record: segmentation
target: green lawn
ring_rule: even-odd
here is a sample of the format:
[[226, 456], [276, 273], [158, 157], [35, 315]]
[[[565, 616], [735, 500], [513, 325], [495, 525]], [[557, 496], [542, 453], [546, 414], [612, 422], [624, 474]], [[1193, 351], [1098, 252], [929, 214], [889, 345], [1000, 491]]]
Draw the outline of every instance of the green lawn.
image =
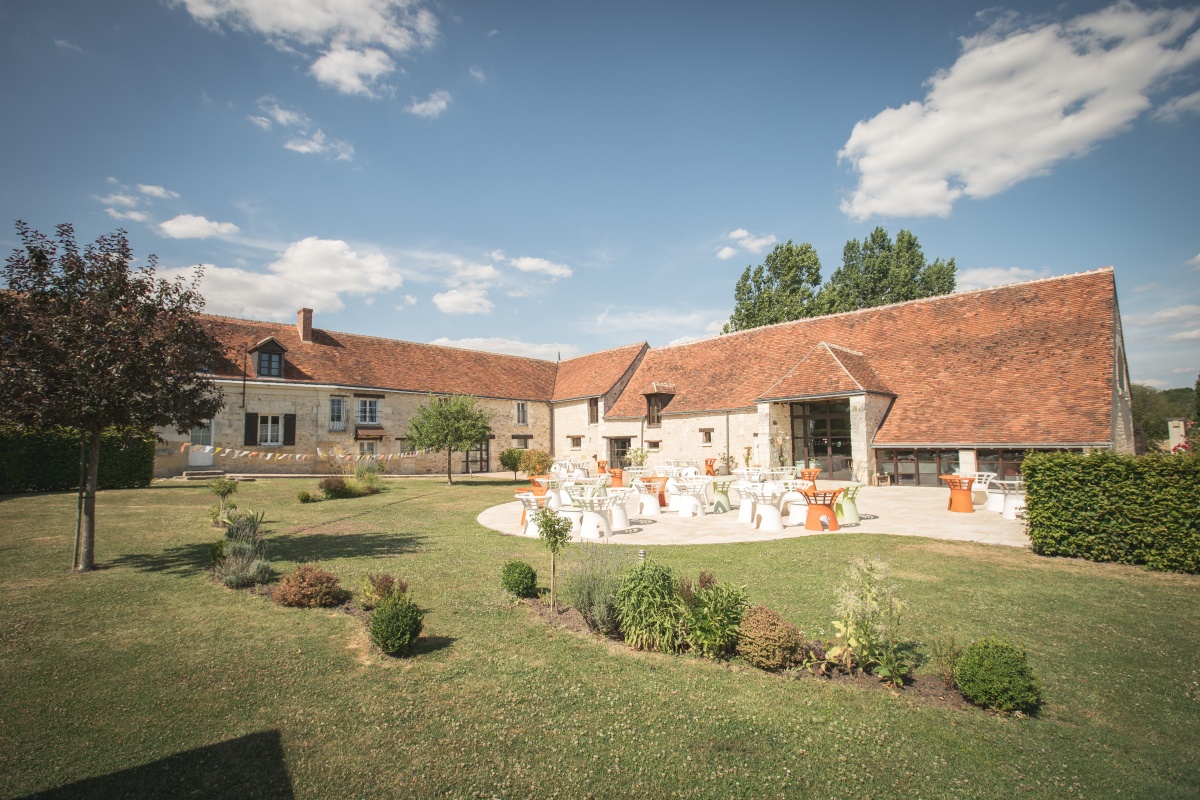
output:
[[360, 621], [341, 611], [289, 609], [212, 584], [207, 575], [211, 496], [203, 485], [173, 484], [100, 494], [97, 557], [105, 568], [88, 575], [68, 575], [75, 503], [73, 494], [0, 497], [0, 795], [61, 797], [163, 796], [478, 797], [1184, 798], [1200, 796], [1200, 579], [1111, 565], [1043, 558], [1022, 550], [910, 538], [843, 534], [773, 542], [651, 549], [654, 557], [692, 576], [701, 568], [749, 586], [751, 597], [797, 622], [811, 636], [830, 635], [830, 606], [849, 559], [859, 553], [887, 558], [911, 608], [909, 634], [917, 642], [948, 633], [961, 641], [995, 633], [1025, 644], [1044, 685], [1044, 708], [1031, 720], [925, 704], [910, 697], [812, 678], [789, 679], [738, 666], [627, 652], [610, 643], [547, 628], [529, 609], [505, 604], [497, 586], [501, 564], [519, 555], [548, 577], [549, 557], [536, 541], [504, 537], [475, 524], [477, 512], [511, 496], [511, 483], [454, 485], [424, 479], [394, 481], [376, 497], [300, 505], [294, 495], [316, 481], [280, 480], [243, 484], [234, 499], [242, 508], [266, 509], [275, 568], [316, 560], [354, 589], [368, 570], [403, 576], [427, 615], [417, 654], [399, 661], [374, 652]]

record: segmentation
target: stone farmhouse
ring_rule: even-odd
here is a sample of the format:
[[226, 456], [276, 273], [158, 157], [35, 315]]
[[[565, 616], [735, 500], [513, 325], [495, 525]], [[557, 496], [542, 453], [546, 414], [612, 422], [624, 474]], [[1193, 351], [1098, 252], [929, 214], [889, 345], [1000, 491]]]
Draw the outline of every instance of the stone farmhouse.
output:
[[227, 404], [211, 424], [185, 435], [162, 429], [155, 473], [165, 477], [212, 464], [231, 472], [327, 472], [330, 466], [319, 456], [334, 451], [387, 458], [390, 471], [405, 474], [445, 473], [446, 453], [413, 453], [406, 439], [409, 418], [431, 395], [470, 394], [494, 414], [492, 438], [454, 459], [453, 472], [499, 471], [498, 454], [509, 447], [546, 449], [556, 455], [623, 464], [630, 448], [646, 448], [652, 465], [670, 458], [721, 458], [765, 466], [786, 462], [822, 467], [824, 479], [937, 486], [939, 474], [979, 469], [1013, 477], [1027, 449], [1133, 451], [1130, 389], [1113, 270], [1105, 269], [774, 325], [682, 345], [654, 348], [643, 342], [556, 362], [314, 329], [311, 309], [300, 309], [296, 325], [209, 316], [204, 321], [228, 350], [228, 359], [212, 368]]

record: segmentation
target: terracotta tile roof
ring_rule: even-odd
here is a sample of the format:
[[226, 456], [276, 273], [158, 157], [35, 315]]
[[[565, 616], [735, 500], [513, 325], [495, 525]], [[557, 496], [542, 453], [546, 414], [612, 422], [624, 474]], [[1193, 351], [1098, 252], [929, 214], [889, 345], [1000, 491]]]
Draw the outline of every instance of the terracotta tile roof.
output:
[[794, 399], [834, 395], [846, 395], [867, 392], [882, 394], [892, 394], [872, 368], [862, 353], [821, 342], [808, 353], [778, 382], [760, 397], [758, 401]]
[[[286, 349], [284, 381], [413, 391], [443, 394], [458, 393], [484, 397], [549, 401], [554, 391], [556, 363], [508, 355], [313, 329], [311, 342], [302, 342], [296, 324], [250, 321], [205, 314], [204, 323], [229, 350], [227, 360], [213, 368], [217, 377], [242, 378], [242, 349], [272, 336]], [[254, 365], [251, 357], [249, 380], [254, 381]]]
[[[1116, 334], [1116, 291], [1112, 268], [787, 323], [648, 352], [629, 384], [638, 388], [654, 381], [674, 383], [678, 392], [662, 410], [666, 414], [750, 408], [820, 342], [833, 342], [861, 353], [882, 383], [898, 397], [873, 443], [880, 445], [927, 444], [1065, 444], [1110, 442]], [[645, 397], [626, 390], [607, 416], [614, 419], [645, 416]]]
[[648, 346], [643, 342], [589, 354], [559, 363], [553, 394], [553, 401], [563, 401], [604, 395], [614, 387], [629, 368]]

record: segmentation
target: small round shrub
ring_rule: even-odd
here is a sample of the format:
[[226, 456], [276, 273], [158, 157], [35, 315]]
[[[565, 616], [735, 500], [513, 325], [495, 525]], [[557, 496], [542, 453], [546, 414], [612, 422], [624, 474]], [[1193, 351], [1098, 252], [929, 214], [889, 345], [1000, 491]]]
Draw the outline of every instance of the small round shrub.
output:
[[987, 638], [968, 644], [954, 665], [954, 681], [967, 700], [979, 706], [1004, 712], [1029, 710], [1037, 707], [1040, 684], [1027, 662], [1025, 651], [1002, 639]]
[[385, 653], [396, 655], [406, 653], [418, 637], [423, 627], [420, 609], [405, 593], [397, 593], [380, 603], [371, 614], [369, 632], [373, 640]]
[[667, 567], [649, 559], [626, 572], [617, 595], [616, 614], [619, 627], [627, 644], [635, 649], [677, 653], [682, 649], [686, 632], [685, 617], [686, 608], [680, 595], [676, 575]]
[[536, 588], [537, 576], [532, 566], [525, 562], [517, 559], [512, 559], [503, 566], [501, 574], [501, 587], [516, 597], [526, 597], [531, 595]]
[[784, 619], [776, 612], [763, 606], [756, 606], [747, 612], [743, 618], [738, 632], [737, 653], [748, 663], [758, 668], [773, 671], [799, 666], [802, 662], [807, 650], [802, 632], [796, 625]]
[[292, 572], [284, 576], [274, 590], [273, 599], [281, 605], [295, 607], [323, 607], [336, 605], [342, 601], [344, 597], [339, 578], [325, 571], [311, 565], [302, 565]]
[[303, 504], [317, 502], [318, 498], [314, 496], [307, 490], [301, 490], [297, 496], [298, 501]]
[[339, 476], [329, 476], [322, 479], [318, 484], [318, 488], [326, 499], [342, 499], [354, 497], [354, 492], [343, 477]]

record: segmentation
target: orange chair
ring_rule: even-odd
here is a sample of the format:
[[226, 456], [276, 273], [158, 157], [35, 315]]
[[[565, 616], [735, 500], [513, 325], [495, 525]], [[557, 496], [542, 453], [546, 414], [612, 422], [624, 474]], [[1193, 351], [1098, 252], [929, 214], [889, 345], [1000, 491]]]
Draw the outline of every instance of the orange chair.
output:
[[821, 468], [808, 468], [797, 470], [797, 478], [810, 481], [815, 484], [817, 477], [821, 471]]
[[611, 481], [610, 488], [623, 488], [623, 477], [624, 471], [620, 468], [613, 468], [606, 471], [611, 477]]
[[642, 480], [646, 485], [650, 494], [657, 494], [660, 507], [666, 507], [668, 503], [665, 494], [665, 488], [669, 478], [665, 476], [643, 476]]
[[953, 512], [974, 513], [972, 486], [974, 478], [955, 475], [942, 475], [938, 477], [947, 483], [950, 489], [950, 496], [948, 504], [948, 510]]
[[705, 476], [716, 476], [715, 467], [717, 459], [713, 458], [705, 459]]
[[822, 531], [822, 517], [827, 519], [829, 532], [840, 530], [835, 509], [837, 498], [843, 493], [844, 489], [824, 490], [809, 489], [801, 491], [808, 505], [805, 526], [805, 530]]
[[598, 474], [604, 474], [608, 471], [607, 469], [609, 461], [605, 460], [600, 460], [597, 462], [598, 466]]

